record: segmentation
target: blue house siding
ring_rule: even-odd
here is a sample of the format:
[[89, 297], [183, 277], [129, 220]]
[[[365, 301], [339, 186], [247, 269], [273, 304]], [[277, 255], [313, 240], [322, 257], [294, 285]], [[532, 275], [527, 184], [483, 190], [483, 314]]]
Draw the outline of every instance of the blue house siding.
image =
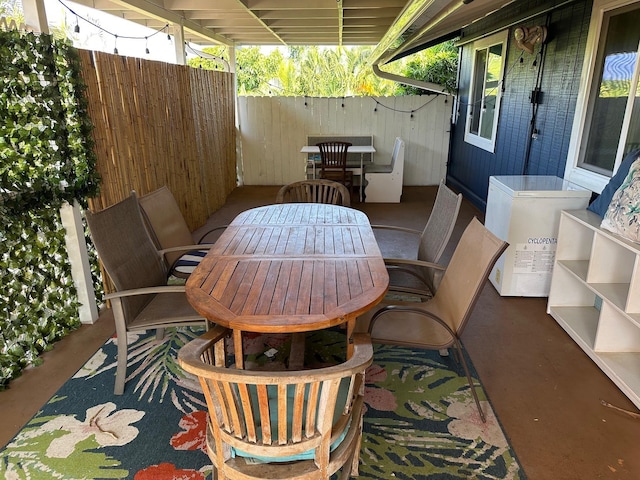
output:
[[[450, 155], [446, 179], [479, 208], [485, 210], [489, 178], [493, 175], [549, 175], [564, 176], [565, 167], [585, 50], [592, 5], [591, 0], [578, 0], [524, 21], [533, 11], [540, 11], [542, 1], [520, 1], [476, 23], [464, 30], [462, 38], [475, 38], [480, 34], [503, 30], [509, 24], [509, 31], [502, 101], [499, 116], [495, 152], [491, 153], [464, 142], [464, 135], [473, 57], [473, 43], [463, 44], [459, 84], [459, 116], [452, 130]], [[513, 28], [520, 25], [528, 26], [545, 25], [549, 28], [544, 55], [540, 54], [540, 46], [536, 46], [532, 55], [520, 50], [513, 39]], [[537, 138], [530, 140], [534, 110], [530, 100], [532, 90], [536, 87], [537, 83], [543, 93], [542, 103], [538, 105], [533, 126], [537, 131]], [[552, 6], [557, 2], [551, 1], [542, 6]]]

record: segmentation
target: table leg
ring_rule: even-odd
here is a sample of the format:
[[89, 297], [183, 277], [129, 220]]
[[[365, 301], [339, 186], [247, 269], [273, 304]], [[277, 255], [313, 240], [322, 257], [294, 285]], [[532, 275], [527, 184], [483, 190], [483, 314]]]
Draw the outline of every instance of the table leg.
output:
[[347, 321], [347, 359], [350, 359], [353, 355], [354, 351], [353, 338], [353, 334], [355, 329], [356, 321], [355, 317]]
[[304, 366], [305, 338], [305, 332], [297, 332], [292, 334], [291, 346], [290, 349], [288, 369], [291, 370], [302, 370]]
[[364, 153], [361, 153], [360, 160], [360, 186], [359, 199], [361, 203], [363, 202], [364, 186], [365, 176], [363, 158]]
[[242, 330], [233, 330], [234, 351], [236, 368], [240, 369], [244, 369], [243, 355], [242, 334]]

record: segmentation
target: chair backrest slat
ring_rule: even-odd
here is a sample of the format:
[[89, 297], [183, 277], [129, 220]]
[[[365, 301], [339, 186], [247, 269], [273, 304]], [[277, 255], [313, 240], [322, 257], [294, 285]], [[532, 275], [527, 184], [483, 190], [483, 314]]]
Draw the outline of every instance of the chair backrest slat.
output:
[[261, 423], [262, 441], [265, 444], [270, 445], [272, 442], [271, 417], [269, 407], [269, 405], [267, 385], [256, 385], [257, 391], [259, 408], [260, 418], [262, 419]]
[[303, 416], [305, 401], [305, 394], [306, 384], [298, 384], [295, 388], [293, 403], [292, 430], [291, 435], [293, 442], [300, 442], [302, 439], [302, 435], [304, 415]]
[[[256, 432], [256, 423], [254, 417], [254, 413], [248, 387], [246, 384], [238, 384], [239, 401], [241, 412], [238, 412], [238, 417], [243, 419], [238, 422], [241, 429], [244, 425], [244, 434], [250, 442], [257, 442], [258, 438]], [[243, 432], [241, 430], [235, 429], [237, 433]]]
[[307, 408], [305, 420], [306, 427], [305, 432], [305, 437], [310, 437], [314, 434], [316, 427], [317, 406], [318, 402], [318, 398], [320, 390], [320, 382], [312, 382], [309, 386]]

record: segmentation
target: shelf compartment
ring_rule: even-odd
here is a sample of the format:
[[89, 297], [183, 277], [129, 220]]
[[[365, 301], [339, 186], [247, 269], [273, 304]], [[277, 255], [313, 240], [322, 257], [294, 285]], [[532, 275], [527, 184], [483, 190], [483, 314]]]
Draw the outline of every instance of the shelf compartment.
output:
[[565, 238], [571, 238], [573, 241], [569, 243], [558, 242], [556, 256], [557, 260], [583, 260], [588, 262], [591, 256], [591, 251], [593, 246], [594, 236], [593, 230], [582, 222], [578, 222], [574, 217], [570, 216], [563, 211], [560, 218], [558, 234], [558, 239]]
[[587, 277], [587, 281], [594, 284], [603, 283], [623, 283], [630, 284], [634, 270], [636, 259], [636, 252], [627, 248], [621, 247], [620, 243], [615, 241], [611, 238], [604, 235], [597, 235], [594, 242], [593, 251]]
[[634, 268], [634, 273], [631, 280], [630, 285], [629, 294], [627, 300], [627, 304], [625, 310], [627, 313], [634, 314], [640, 314], [640, 255], [636, 255], [635, 263]]
[[[580, 271], [584, 272], [584, 262], [557, 262], [552, 279], [548, 302], [549, 308], [560, 306], [585, 307], [593, 307], [596, 302], [596, 294], [582, 281]], [[576, 268], [577, 265], [582, 265], [582, 268]]]
[[549, 313], [557, 322], [581, 348], [587, 352], [593, 351], [596, 340], [598, 326], [599, 312], [594, 306], [558, 306], [551, 307]]
[[640, 353], [597, 353], [594, 359], [596, 363], [629, 399], [640, 409], [640, 373]]
[[604, 302], [601, 309], [594, 346], [595, 353], [608, 352], [640, 352], [640, 329], [637, 324], [632, 321], [608, 303]]
[[583, 282], [586, 282], [587, 275], [589, 266], [589, 262], [585, 260], [557, 260], [566, 269], [575, 275], [579, 279]]
[[597, 295], [611, 303], [621, 311], [624, 313], [628, 297], [630, 284], [626, 283], [599, 283], [595, 284], [591, 283], [587, 285], [597, 293]]

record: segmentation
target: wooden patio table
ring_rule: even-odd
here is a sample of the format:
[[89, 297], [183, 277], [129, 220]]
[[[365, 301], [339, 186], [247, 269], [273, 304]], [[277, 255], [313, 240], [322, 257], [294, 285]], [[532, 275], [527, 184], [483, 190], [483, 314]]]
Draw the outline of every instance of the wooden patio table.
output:
[[[375, 305], [384, 297], [389, 285], [389, 277], [367, 216], [362, 212], [342, 206], [307, 203], [289, 203], [254, 208], [239, 214], [227, 228], [186, 282], [186, 295], [195, 310], [211, 321], [232, 329], [236, 364], [237, 368], [243, 368], [242, 332], [283, 333], [297, 333], [318, 330], [342, 324], [347, 325], [347, 338], [351, 339], [356, 317]], [[347, 356], [352, 355], [352, 345], [348, 341]]]

